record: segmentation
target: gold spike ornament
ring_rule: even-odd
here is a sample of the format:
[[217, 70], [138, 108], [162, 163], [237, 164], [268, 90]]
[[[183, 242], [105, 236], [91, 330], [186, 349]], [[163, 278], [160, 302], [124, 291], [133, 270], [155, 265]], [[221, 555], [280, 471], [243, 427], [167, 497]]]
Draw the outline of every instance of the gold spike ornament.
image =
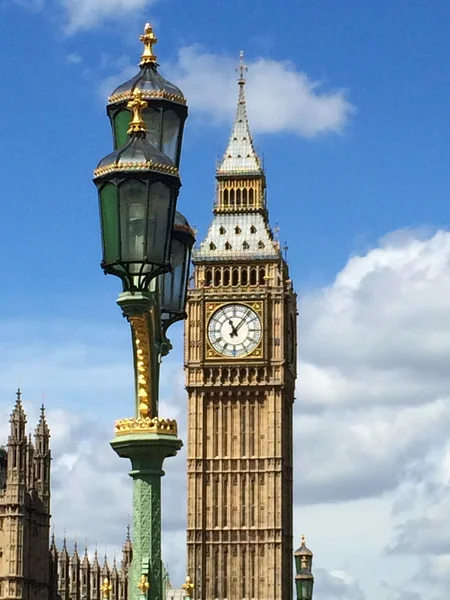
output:
[[189, 576], [187, 576], [185, 582], [182, 586], [183, 591], [184, 590], [186, 599], [187, 598], [192, 598], [193, 593], [194, 589], [194, 586]]
[[127, 103], [127, 108], [132, 111], [132, 118], [128, 130], [128, 136], [132, 133], [141, 132], [147, 132], [147, 128], [145, 123], [143, 119], [143, 110], [147, 108], [148, 104], [142, 97], [142, 92], [139, 88], [135, 88], [133, 94], [133, 99]]
[[140, 36], [140, 40], [144, 45], [144, 51], [141, 57], [140, 67], [147, 64], [155, 64], [157, 59], [156, 55], [153, 52], [153, 47], [158, 41], [154, 33], [151, 24], [147, 23], [144, 30], [144, 34]]
[[150, 585], [147, 578], [145, 574], [142, 574], [140, 580], [137, 586], [141, 593], [141, 595], [145, 595], [148, 590], [149, 590], [150, 586]]

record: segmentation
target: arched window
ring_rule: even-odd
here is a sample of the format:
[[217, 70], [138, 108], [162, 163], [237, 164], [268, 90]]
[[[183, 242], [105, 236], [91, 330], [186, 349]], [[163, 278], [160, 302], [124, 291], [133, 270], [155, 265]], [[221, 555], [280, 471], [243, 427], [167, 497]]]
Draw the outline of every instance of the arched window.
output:
[[232, 271], [232, 286], [238, 286], [239, 282], [239, 277], [238, 268], [233, 268]]
[[225, 249], [227, 250], [231, 250], [232, 248], [231, 244], [228, 242], [226, 242], [225, 245]]
[[259, 283], [260, 285], [264, 285], [266, 284], [265, 269], [264, 267], [260, 267], [259, 270]]
[[244, 250], [248, 250], [249, 249], [249, 245], [248, 242], [244, 241], [243, 244], [243, 248]]
[[249, 193], [249, 205], [253, 205], [254, 203], [254, 192], [253, 188], [250, 188]]
[[230, 272], [229, 268], [224, 268], [223, 271], [223, 286], [228, 286], [230, 283]]
[[211, 286], [212, 282], [212, 270], [210, 269], [206, 269], [205, 276], [205, 285], [207, 286]]
[[237, 189], [236, 194], [236, 206], [240, 206], [241, 204], [241, 190], [239, 189]]
[[253, 224], [250, 229], [250, 233], [253, 234], [255, 234], [257, 230], [255, 226]]
[[217, 267], [214, 271], [214, 286], [216, 287], [220, 286], [221, 278], [221, 274], [219, 269]]
[[248, 269], [246, 268], [242, 268], [241, 273], [241, 283], [244, 287], [245, 286], [248, 284]]
[[226, 188], [223, 192], [223, 202], [226, 207], [228, 204], [229, 198], [229, 194], [227, 189]]
[[252, 267], [250, 271], [250, 285], [255, 286], [257, 283], [257, 279], [256, 268], [254, 267]]
[[242, 193], [242, 202], [243, 206], [247, 206], [247, 189], [245, 188]]

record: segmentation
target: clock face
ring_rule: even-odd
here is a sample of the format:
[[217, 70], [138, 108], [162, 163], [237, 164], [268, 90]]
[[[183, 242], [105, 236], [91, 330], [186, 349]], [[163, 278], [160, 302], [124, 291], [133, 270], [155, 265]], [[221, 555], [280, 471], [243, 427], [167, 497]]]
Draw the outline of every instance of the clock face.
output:
[[257, 314], [248, 306], [241, 304], [228, 304], [219, 308], [212, 316], [208, 324], [208, 338], [213, 348], [222, 355], [236, 358], [245, 356], [251, 353], [258, 345], [261, 339], [262, 333], [261, 322]]

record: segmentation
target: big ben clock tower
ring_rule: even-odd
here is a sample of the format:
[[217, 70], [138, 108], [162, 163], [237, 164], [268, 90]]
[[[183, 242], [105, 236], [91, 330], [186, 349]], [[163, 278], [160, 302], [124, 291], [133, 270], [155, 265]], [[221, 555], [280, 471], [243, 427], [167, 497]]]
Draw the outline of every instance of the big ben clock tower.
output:
[[238, 106], [229, 144], [217, 170], [217, 193], [213, 220], [205, 240], [194, 254], [194, 279], [189, 294], [185, 339], [186, 380], [189, 399], [188, 428], [188, 571], [195, 584], [197, 600], [291, 600], [293, 585], [292, 560], [292, 507], [293, 503], [292, 466], [292, 419], [296, 373], [296, 299], [285, 260], [269, 226], [265, 174], [254, 148], [246, 112], [243, 56], [241, 52]]

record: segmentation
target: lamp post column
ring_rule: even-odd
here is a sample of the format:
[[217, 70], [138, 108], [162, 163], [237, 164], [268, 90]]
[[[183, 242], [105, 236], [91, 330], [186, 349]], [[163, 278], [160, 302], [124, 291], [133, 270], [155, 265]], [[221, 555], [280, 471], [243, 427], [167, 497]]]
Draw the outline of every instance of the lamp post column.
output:
[[177, 436], [177, 423], [173, 420], [158, 418], [158, 394], [161, 330], [159, 326], [159, 310], [156, 291], [144, 293], [124, 293], [119, 296], [118, 302], [131, 326], [134, 355], [134, 365], [136, 385], [136, 417], [132, 419], [124, 419], [116, 422], [115, 437], [111, 443], [112, 447], [119, 456], [130, 460], [132, 468], [129, 475], [133, 478], [133, 558], [130, 571], [129, 600], [137, 600], [144, 597], [150, 600], [162, 600], [161, 513], [161, 478], [164, 474], [163, 465], [165, 458], [176, 455], [183, 444]]

